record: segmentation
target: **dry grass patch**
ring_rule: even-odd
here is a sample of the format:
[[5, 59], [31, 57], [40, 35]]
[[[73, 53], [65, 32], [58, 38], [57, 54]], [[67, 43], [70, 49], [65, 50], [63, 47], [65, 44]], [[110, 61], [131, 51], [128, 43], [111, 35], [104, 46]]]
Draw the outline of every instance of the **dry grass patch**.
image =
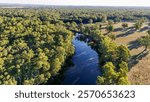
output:
[[[116, 39], [115, 41], [116, 43], [125, 45], [130, 49], [131, 57], [136, 56], [141, 53], [144, 49], [143, 47], [140, 47], [137, 40], [141, 37], [147, 35], [146, 32], [149, 29], [147, 23], [146, 23], [142, 26], [141, 30], [137, 31], [133, 28], [134, 23], [130, 23], [128, 22], [129, 29], [124, 29], [123, 31], [122, 27], [122, 23], [120, 23], [114, 24], [115, 30], [115, 31], [111, 33], [116, 35]], [[140, 56], [140, 58], [136, 59], [136, 64], [134, 61], [130, 61], [133, 63], [131, 63], [132, 67], [128, 74], [129, 79], [132, 85], [133, 84], [142, 84], [146, 85], [149, 84], [150, 86], [150, 54], [146, 54], [142, 53]], [[106, 30], [102, 30], [102, 31], [104, 34], [108, 32]]]

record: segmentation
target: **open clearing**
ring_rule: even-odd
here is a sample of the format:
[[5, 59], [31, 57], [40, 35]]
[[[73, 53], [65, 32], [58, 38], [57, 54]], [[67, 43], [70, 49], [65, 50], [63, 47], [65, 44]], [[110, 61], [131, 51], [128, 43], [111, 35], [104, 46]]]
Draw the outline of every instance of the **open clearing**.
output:
[[[150, 84], [150, 53], [148, 54], [147, 52], [141, 53], [144, 49], [143, 47], [139, 46], [138, 41], [137, 43], [137, 39], [143, 36], [147, 35], [146, 32], [149, 29], [147, 23], [146, 23], [142, 26], [141, 30], [137, 31], [135, 31], [133, 27], [134, 23], [130, 23], [128, 22], [129, 27], [128, 28], [123, 30], [121, 24], [122, 26], [122, 23], [118, 23], [114, 25], [115, 29], [113, 33], [114, 34], [116, 35], [116, 40], [114, 41], [118, 44], [122, 44], [125, 45], [129, 48], [131, 55], [131, 57], [134, 57], [134, 61], [132, 58], [131, 61], [129, 63], [130, 70], [128, 74], [129, 81], [130, 81], [132, 85], [138, 85], [138, 84], [142, 85], [146, 85]], [[106, 32], [105, 30], [104, 32]]]

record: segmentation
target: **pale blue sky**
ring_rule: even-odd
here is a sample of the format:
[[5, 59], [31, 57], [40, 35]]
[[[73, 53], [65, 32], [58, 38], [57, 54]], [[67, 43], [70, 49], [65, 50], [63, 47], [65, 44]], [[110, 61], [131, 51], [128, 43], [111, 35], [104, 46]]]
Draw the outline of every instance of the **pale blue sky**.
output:
[[0, 0], [0, 3], [14, 3], [29, 4], [39, 4], [54, 5], [85, 5], [100, 6], [150, 6], [150, 0]]

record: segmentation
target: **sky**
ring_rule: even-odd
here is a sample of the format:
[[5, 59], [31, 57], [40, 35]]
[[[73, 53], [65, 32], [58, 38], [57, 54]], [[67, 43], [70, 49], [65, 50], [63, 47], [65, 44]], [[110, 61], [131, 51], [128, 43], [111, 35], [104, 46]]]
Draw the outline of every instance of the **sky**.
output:
[[80, 5], [87, 6], [149, 6], [150, 8], [150, 0], [0, 0], [0, 3], [13, 3], [28, 4], [37, 4], [52, 5], [77, 5], [82, 6]]

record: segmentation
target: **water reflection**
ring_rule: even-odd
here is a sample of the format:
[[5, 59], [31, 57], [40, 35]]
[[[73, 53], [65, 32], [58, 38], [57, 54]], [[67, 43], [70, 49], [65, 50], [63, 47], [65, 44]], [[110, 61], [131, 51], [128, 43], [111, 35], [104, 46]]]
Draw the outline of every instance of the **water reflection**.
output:
[[81, 34], [77, 34], [74, 40], [73, 39], [73, 43], [75, 47], [75, 50], [76, 48], [75, 54], [72, 59], [73, 60], [74, 66], [72, 66], [65, 72], [64, 77], [64, 82], [63, 80], [62, 84], [67, 85], [95, 85], [96, 83], [97, 76], [100, 75], [99, 67], [98, 62], [98, 54], [89, 46], [88, 46], [87, 42], [90, 42], [92, 39]]

